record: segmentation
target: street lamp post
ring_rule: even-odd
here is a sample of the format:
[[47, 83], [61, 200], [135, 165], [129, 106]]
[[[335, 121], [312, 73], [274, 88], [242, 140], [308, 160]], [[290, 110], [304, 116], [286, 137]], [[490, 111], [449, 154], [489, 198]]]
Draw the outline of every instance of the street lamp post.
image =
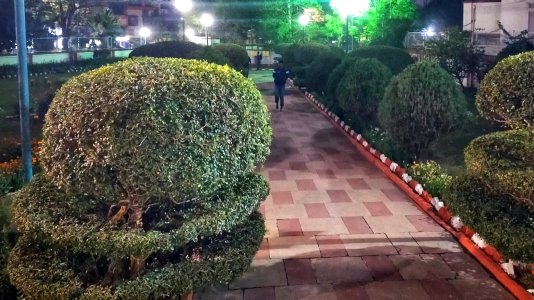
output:
[[200, 18], [200, 22], [205, 29], [206, 31], [206, 46], [210, 45], [209, 44], [209, 38], [208, 33], [209, 27], [213, 25], [214, 21], [214, 19], [212, 15], [207, 13], [204, 13]]
[[368, 0], [349, 1], [345, 0], [330, 0], [330, 6], [335, 9], [336, 9], [341, 18], [345, 20], [345, 49], [348, 53], [349, 45], [349, 16], [359, 16], [363, 14], [368, 9], [370, 5], [370, 1]]
[[189, 12], [193, 7], [193, 2], [190, 0], [176, 0], [174, 3], [176, 8], [181, 12], [182, 16], [181, 15], [183, 39], [185, 41], [186, 36], [185, 19], [185, 13]]
[[301, 15], [300, 16], [298, 20], [299, 24], [302, 26], [303, 40], [304, 41], [306, 40], [306, 36], [305, 32], [304, 27], [308, 25], [310, 21], [310, 15], [306, 13], [305, 13]]
[[151, 30], [150, 29], [146, 27], [142, 27], [139, 31], [140, 36], [144, 38], [144, 43], [146, 46], [147, 42], [147, 36], [148, 38], [151, 34]]

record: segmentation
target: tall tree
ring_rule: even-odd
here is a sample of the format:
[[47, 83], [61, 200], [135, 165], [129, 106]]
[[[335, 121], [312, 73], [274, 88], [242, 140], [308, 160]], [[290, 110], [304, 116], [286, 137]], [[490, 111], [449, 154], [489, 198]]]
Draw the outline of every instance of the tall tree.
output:
[[429, 56], [438, 60], [439, 64], [453, 76], [457, 80], [460, 85], [463, 85], [463, 79], [477, 71], [480, 64], [480, 56], [484, 53], [484, 49], [475, 43], [471, 43], [466, 33], [454, 28], [447, 30], [445, 36], [440, 38], [431, 40], [427, 42], [427, 50]]
[[[341, 23], [338, 16], [334, 14], [329, 7], [324, 1], [316, 0], [275, 0], [273, 1], [266, 1], [263, 6], [261, 17], [261, 31], [267, 41], [274, 43], [294, 42], [300, 36], [304, 33], [307, 38], [316, 41], [324, 41], [333, 39], [337, 40], [341, 34], [342, 30]], [[306, 11], [311, 13], [311, 23], [303, 28], [298, 22], [299, 16]]]
[[380, 44], [401, 47], [404, 38], [406, 34], [413, 26], [418, 17], [418, 13], [417, 8], [412, 0], [375, 0], [373, 5], [364, 17], [363, 28], [364, 38], [372, 44]]

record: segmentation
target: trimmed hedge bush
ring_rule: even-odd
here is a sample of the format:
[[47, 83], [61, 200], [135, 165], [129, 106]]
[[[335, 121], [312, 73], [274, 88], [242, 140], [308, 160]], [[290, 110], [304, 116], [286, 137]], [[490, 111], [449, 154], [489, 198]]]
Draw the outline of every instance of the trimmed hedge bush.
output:
[[354, 64], [357, 59], [355, 58], [345, 58], [342, 62], [333, 69], [329, 76], [325, 86], [325, 95], [326, 105], [330, 107], [338, 105], [336, 97], [337, 88], [340, 82], [344, 76], [347, 70]]
[[534, 212], [534, 132], [526, 129], [520, 129], [494, 133], [482, 136], [472, 141], [465, 150], [465, 160], [467, 169], [471, 174], [475, 174], [485, 180], [490, 187], [498, 191], [512, 195], [518, 201], [524, 202], [530, 207], [532, 212]]
[[477, 108], [484, 117], [504, 124], [512, 128], [534, 127], [534, 94], [532, 86], [532, 82], [534, 82], [534, 51], [509, 57], [501, 61], [492, 69], [489, 72], [481, 83], [476, 99]]
[[308, 91], [312, 91], [316, 92], [320, 94], [324, 94], [327, 81], [330, 74], [342, 61], [342, 56], [338, 53], [328, 51], [322, 53], [314, 59], [312, 63], [310, 64], [306, 73], [306, 86]]
[[388, 46], [378, 45], [373, 46], [369, 46], [355, 49], [348, 54], [350, 57], [363, 58], [374, 58], [378, 60], [390, 69], [394, 76], [399, 73], [403, 70], [408, 66], [415, 63], [413, 59], [404, 49]]
[[191, 58], [199, 60], [203, 60], [207, 62], [214, 63], [220, 65], [230, 65], [230, 62], [228, 58], [221, 52], [211, 46], [206, 46], [194, 51], [191, 55]]
[[368, 128], [377, 125], [377, 111], [379, 103], [382, 100], [386, 87], [391, 79], [392, 75], [389, 69], [377, 60], [373, 58], [369, 59], [360, 59], [355, 61], [346, 71], [337, 88], [336, 95], [337, 102], [343, 111], [345, 116], [350, 116], [359, 120], [362, 125]]
[[74, 192], [102, 196], [111, 200], [126, 192], [142, 191], [146, 201], [158, 201], [166, 198], [177, 203], [212, 195], [222, 186], [236, 183], [236, 177], [254, 169], [256, 165], [264, 160], [269, 151], [270, 129], [262, 97], [253, 84], [229, 68], [195, 61], [164, 59], [138, 59], [123, 62], [98, 69], [73, 78], [62, 86], [55, 98], [45, 119], [41, 157], [44, 170], [61, 187]]
[[448, 207], [454, 214], [459, 216], [464, 224], [470, 227], [484, 238], [490, 244], [495, 247], [508, 259], [519, 260], [525, 262], [534, 262], [534, 248], [531, 243], [534, 239], [534, 228], [533, 215], [525, 204], [517, 202], [509, 195], [495, 191], [489, 187], [485, 181], [473, 175], [464, 175], [453, 180], [450, 188], [444, 195], [444, 200]]
[[266, 105], [254, 84], [230, 68], [193, 60], [161, 58], [136, 58], [83, 74], [68, 81], [57, 94], [46, 117], [41, 155], [46, 170], [17, 194], [12, 218], [21, 235], [8, 261], [8, 270], [11, 281], [26, 297], [34, 299], [157, 299], [172, 295], [180, 295], [217, 283], [228, 283], [237, 277], [248, 267], [264, 236], [265, 229], [262, 217], [256, 211], [260, 203], [269, 193], [269, 185], [262, 176], [254, 173], [256, 166], [264, 161], [269, 152], [271, 133]]
[[245, 75], [248, 74], [249, 62], [249, 57], [247, 51], [243, 47], [236, 44], [228, 43], [215, 45], [214, 44], [213, 48], [221, 52], [230, 62], [231, 67]]
[[202, 46], [191, 42], [181, 41], [164, 41], [161, 42], [143, 45], [132, 50], [129, 55], [130, 58], [137, 57], [147, 57], [170, 58], [191, 58], [193, 53], [203, 47]]
[[383, 101], [379, 104], [379, 120], [384, 129], [411, 155], [416, 158], [427, 149], [430, 143], [442, 134], [448, 132], [460, 123], [465, 110], [465, 98], [460, 88], [449, 74], [434, 61], [424, 61], [410, 66], [393, 78], [386, 90]]

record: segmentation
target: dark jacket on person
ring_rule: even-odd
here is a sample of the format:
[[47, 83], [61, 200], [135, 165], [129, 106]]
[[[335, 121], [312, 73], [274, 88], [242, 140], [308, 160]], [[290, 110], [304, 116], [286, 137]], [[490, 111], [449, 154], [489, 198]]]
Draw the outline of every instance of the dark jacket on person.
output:
[[273, 72], [273, 76], [275, 85], [284, 85], [288, 79], [289, 71], [282, 67], [276, 67]]

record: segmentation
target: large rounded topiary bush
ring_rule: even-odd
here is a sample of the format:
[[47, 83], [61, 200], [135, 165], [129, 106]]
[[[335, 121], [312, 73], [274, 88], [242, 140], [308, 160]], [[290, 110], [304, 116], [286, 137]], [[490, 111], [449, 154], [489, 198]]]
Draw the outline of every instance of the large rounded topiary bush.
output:
[[164, 41], [155, 43], [143, 45], [132, 50], [129, 55], [130, 58], [137, 57], [148, 57], [171, 58], [191, 58], [192, 53], [201, 48], [202, 46], [191, 42], [179, 41]]
[[213, 46], [213, 48], [221, 52], [230, 62], [231, 67], [237, 70], [246, 76], [248, 74], [249, 62], [249, 57], [247, 51], [241, 46], [236, 44], [228, 43], [218, 44]]
[[375, 126], [377, 122], [377, 111], [379, 103], [383, 97], [385, 89], [389, 82], [392, 76], [390, 70], [376, 59], [360, 59], [354, 62], [345, 73], [337, 88], [336, 94], [336, 98], [340, 107], [344, 110], [344, 115], [353, 118], [359, 122], [362, 126], [367, 127]]
[[481, 83], [476, 99], [477, 108], [484, 117], [504, 124], [512, 128], [530, 127], [534, 126], [534, 93], [532, 87], [534, 80], [534, 51], [509, 57], [501, 61], [489, 72]]
[[328, 78], [328, 77], [333, 70], [340, 64], [342, 60], [342, 56], [338, 53], [333, 51], [327, 51], [318, 55], [312, 62], [309, 66], [306, 74], [306, 78], [305, 83], [308, 91], [313, 91], [323, 95]]
[[379, 106], [379, 120], [385, 130], [409, 153], [415, 158], [428, 148], [429, 144], [441, 134], [448, 132], [458, 124], [464, 112], [465, 106], [465, 99], [460, 88], [449, 74], [434, 61], [423, 61], [407, 68], [402, 72], [393, 78], [387, 88], [384, 97]]
[[28, 297], [38, 299], [155, 299], [180, 295], [216, 282], [228, 282], [237, 276], [249, 265], [263, 238], [264, 226], [262, 218], [255, 210], [268, 193], [268, 184], [253, 170], [268, 156], [271, 134], [266, 107], [254, 85], [231, 68], [195, 61], [172, 59], [141, 58], [110, 65], [73, 78], [59, 90], [47, 115], [41, 154], [44, 173], [24, 188], [17, 197], [13, 219], [22, 235], [10, 257], [8, 268], [12, 282]]
[[350, 57], [361, 58], [374, 58], [378, 60], [390, 69], [393, 74], [394, 75], [398, 74], [408, 66], [415, 63], [412, 57], [403, 49], [389, 46], [379, 45], [375, 45], [355, 49], [348, 54]]

